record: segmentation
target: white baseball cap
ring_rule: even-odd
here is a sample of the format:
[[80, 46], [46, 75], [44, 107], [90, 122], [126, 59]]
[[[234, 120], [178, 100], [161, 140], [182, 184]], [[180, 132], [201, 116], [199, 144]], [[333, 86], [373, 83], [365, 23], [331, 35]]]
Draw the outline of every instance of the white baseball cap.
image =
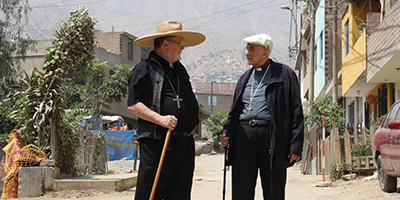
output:
[[265, 47], [267, 49], [271, 51], [273, 47], [273, 44], [272, 39], [269, 35], [265, 34], [255, 34], [257, 35], [250, 36], [243, 39], [246, 42], [250, 44], [260, 45]]

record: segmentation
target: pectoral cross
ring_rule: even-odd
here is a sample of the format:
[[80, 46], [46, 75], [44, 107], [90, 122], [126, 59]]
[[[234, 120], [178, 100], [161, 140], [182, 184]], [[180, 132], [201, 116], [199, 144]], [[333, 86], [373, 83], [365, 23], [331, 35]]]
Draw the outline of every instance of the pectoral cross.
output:
[[180, 108], [180, 101], [183, 101], [183, 99], [178, 97], [180, 96], [178, 95], [177, 94], [175, 99], [172, 100], [177, 102], [177, 107]]

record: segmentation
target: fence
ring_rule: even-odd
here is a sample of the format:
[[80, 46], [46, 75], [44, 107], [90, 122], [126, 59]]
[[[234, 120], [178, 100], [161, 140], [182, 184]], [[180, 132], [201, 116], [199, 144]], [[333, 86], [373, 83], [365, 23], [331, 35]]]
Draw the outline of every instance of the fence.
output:
[[[338, 128], [333, 124], [329, 135], [325, 140], [325, 168], [328, 175], [332, 164], [343, 164], [343, 161], [347, 166], [347, 170], [351, 170], [363, 173], [369, 173], [377, 168], [373, 158], [373, 142], [374, 132], [373, 127], [368, 132], [364, 127], [360, 128], [351, 127], [343, 128]], [[322, 127], [314, 125], [310, 130], [306, 136], [306, 140], [304, 144], [302, 167], [301, 169], [303, 174], [309, 174], [311, 160], [317, 158], [317, 173], [322, 174], [322, 139], [320, 134]], [[354, 154], [355, 150], [361, 150], [366, 154], [371, 154], [369, 155], [355, 156]]]
[[81, 175], [92, 174], [101, 174], [107, 172], [107, 166], [105, 148], [106, 150], [105, 143], [105, 138], [103, 134], [98, 134], [98, 131], [87, 131], [87, 135], [83, 129], [78, 129], [79, 133], [79, 141], [80, 143], [79, 148], [78, 147], [75, 158], [76, 165], [75, 163], [77, 173]]

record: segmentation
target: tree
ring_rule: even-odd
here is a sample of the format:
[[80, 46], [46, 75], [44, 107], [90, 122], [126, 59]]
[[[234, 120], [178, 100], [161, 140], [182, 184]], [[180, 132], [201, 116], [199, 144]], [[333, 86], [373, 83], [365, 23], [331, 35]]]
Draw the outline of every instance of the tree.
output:
[[0, 10], [2, 18], [0, 20], [0, 77], [10, 76], [16, 73], [20, 68], [20, 61], [25, 59], [26, 53], [28, 49], [33, 49], [35, 42], [28, 38], [23, 38], [23, 18], [26, 24], [28, 20], [27, 15], [30, 10], [28, 0], [2, 0], [0, 3]]
[[223, 126], [227, 123], [228, 117], [229, 112], [225, 111], [226, 110], [222, 110], [218, 112], [216, 112], [213, 114], [207, 119], [204, 122], [205, 125], [207, 130], [212, 132], [213, 137], [214, 141], [214, 147], [219, 147], [219, 142], [218, 137], [219, 133], [223, 130]]
[[51, 136], [51, 154], [57, 165], [63, 173], [69, 174], [73, 173], [73, 167], [75, 152], [77, 146], [76, 135], [72, 129], [72, 127], [63, 117], [68, 104], [63, 102], [68, 102], [65, 94], [71, 94], [64, 91], [66, 85], [73, 84], [67, 77], [68, 74], [77, 74], [79, 78], [84, 79], [88, 77], [90, 68], [88, 68], [94, 60], [94, 27], [95, 23], [89, 15], [84, 6], [79, 6], [76, 12], [71, 13], [70, 19], [62, 24], [56, 32], [56, 39], [46, 53], [42, 69], [34, 70], [30, 78], [26, 73], [27, 79], [22, 81], [27, 85], [27, 90], [16, 94], [18, 100], [15, 104], [14, 114], [15, 118], [19, 118], [17, 127], [21, 129], [24, 135], [35, 136], [39, 138], [43, 135], [47, 135]]
[[310, 127], [316, 124], [322, 125], [322, 120], [325, 116], [327, 129], [328, 131], [330, 126], [331, 127], [332, 122], [336, 122], [338, 124], [342, 124], [343, 126], [346, 121], [346, 120], [343, 116], [345, 109], [343, 108], [338, 104], [334, 102], [333, 101], [332, 96], [328, 95], [325, 98], [314, 101], [312, 100], [305, 105], [307, 107], [311, 107], [311, 111], [307, 114], [305, 114], [305, 120], [306, 118], [305, 125], [305, 134], [308, 130], [308, 127]]
[[[80, 98], [83, 100], [84, 104], [83, 103], [84, 108], [93, 109], [95, 110], [95, 113], [102, 113], [103, 108], [110, 109], [110, 104], [114, 102], [120, 103], [122, 99], [128, 92], [127, 86], [130, 75], [134, 67], [129, 65], [123, 64], [118, 65], [114, 67], [109, 66], [106, 62], [100, 62], [96, 59], [92, 64], [88, 66], [90, 72], [87, 78], [87, 85], [82, 94], [83, 94]], [[104, 78], [106, 69], [112, 70], [113, 74], [106, 81]], [[91, 124], [93, 124], [97, 121], [100, 116], [98, 114], [96, 118]]]

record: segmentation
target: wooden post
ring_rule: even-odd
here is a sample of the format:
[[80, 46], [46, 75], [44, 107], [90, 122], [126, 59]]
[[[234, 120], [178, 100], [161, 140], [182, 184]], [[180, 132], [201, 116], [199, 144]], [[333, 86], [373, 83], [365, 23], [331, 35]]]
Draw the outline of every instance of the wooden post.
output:
[[59, 162], [59, 152], [58, 143], [59, 139], [58, 132], [54, 129], [56, 129], [55, 121], [52, 116], [52, 118], [51, 117], [50, 122], [51, 140], [51, 151], [52, 157], [56, 162], [56, 164], [58, 160]]
[[359, 141], [358, 132], [356, 128], [354, 127], [353, 135], [354, 139], [354, 145], [357, 145], [355, 146], [359, 145]]
[[367, 137], [366, 132], [364, 126], [361, 131], [362, 132], [363, 142], [364, 145], [367, 145]]
[[335, 155], [336, 163], [341, 163], [341, 152], [340, 139], [339, 132], [338, 128], [335, 128], [334, 131], [334, 139], [335, 151]]
[[[332, 164], [333, 160], [332, 152], [333, 152], [332, 150], [333, 146], [331, 141], [332, 135], [331, 135], [326, 138], [326, 166], [328, 166], [326, 170], [328, 171], [325, 173], [329, 174], [330, 172], [330, 165]], [[334, 131], [330, 132], [333, 133], [333, 132]]]
[[346, 163], [350, 165], [352, 165], [352, 161], [351, 148], [351, 144], [350, 137], [349, 133], [347, 129], [345, 129], [344, 138], [345, 151]]

